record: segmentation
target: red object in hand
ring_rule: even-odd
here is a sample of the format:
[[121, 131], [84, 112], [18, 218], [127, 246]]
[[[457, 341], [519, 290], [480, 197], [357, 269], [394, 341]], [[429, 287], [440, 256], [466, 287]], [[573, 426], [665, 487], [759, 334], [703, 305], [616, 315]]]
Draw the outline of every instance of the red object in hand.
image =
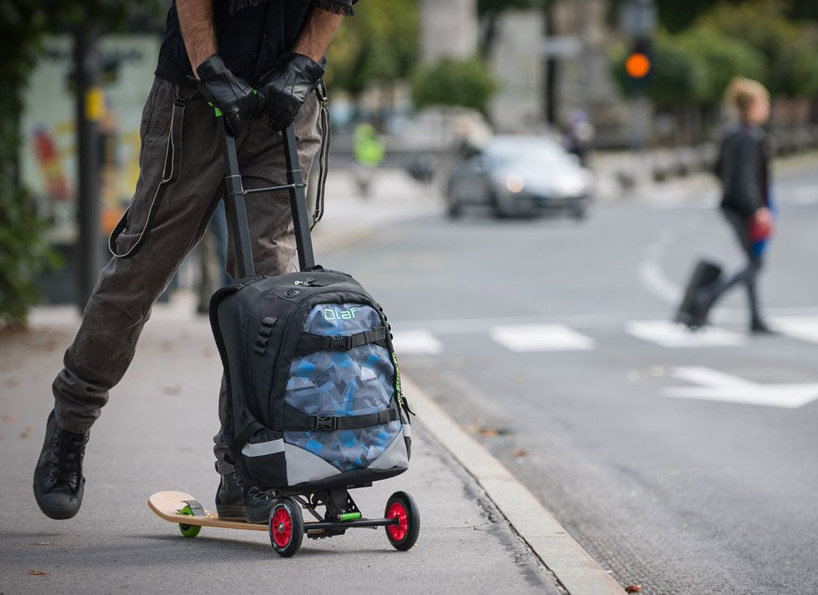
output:
[[763, 208], [756, 211], [750, 222], [749, 231], [751, 241], [756, 242], [767, 240], [772, 234], [773, 226], [773, 220], [771, 212], [767, 208]]

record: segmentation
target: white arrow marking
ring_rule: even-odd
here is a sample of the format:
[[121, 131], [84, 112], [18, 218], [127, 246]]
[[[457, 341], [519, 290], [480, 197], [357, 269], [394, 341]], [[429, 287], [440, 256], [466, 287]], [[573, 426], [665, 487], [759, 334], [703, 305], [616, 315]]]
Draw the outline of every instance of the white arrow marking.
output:
[[671, 376], [701, 386], [693, 388], [668, 388], [663, 391], [664, 396], [678, 398], [686, 398], [786, 408], [797, 408], [807, 404], [818, 398], [818, 383], [808, 384], [760, 384], [704, 367], [680, 367], [672, 369]]

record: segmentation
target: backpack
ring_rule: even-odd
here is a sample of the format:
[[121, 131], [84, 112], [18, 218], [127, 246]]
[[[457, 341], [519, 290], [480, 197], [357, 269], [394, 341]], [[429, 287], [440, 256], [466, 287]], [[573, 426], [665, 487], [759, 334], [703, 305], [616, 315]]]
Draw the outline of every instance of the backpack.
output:
[[386, 314], [368, 292], [352, 276], [314, 265], [302, 179], [297, 160], [292, 126], [284, 131], [289, 184], [265, 190], [289, 191], [301, 271], [277, 276], [254, 275], [244, 201], [245, 194], [238, 171], [234, 139], [225, 135], [227, 172], [225, 180], [228, 221], [234, 238], [241, 278], [213, 294], [210, 305], [210, 322], [224, 368], [230, 403], [227, 433], [230, 437], [232, 461], [243, 480], [260, 488], [300, 492], [358, 486], [405, 472], [411, 452], [410, 410], [401, 390], [399, 369]]

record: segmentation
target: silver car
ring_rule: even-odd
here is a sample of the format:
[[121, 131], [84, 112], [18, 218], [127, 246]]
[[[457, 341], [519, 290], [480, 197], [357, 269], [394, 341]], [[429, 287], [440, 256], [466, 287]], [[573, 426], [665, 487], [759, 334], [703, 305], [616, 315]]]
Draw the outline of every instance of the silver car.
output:
[[547, 209], [558, 210], [578, 219], [584, 218], [593, 192], [593, 175], [557, 142], [546, 137], [516, 136], [500, 136], [492, 138], [482, 150], [472, 152], [457, 159], [451, 171], [446, 188], [447, 213], [454, 218], [460, 216], [465, 207], [473, 205], [489, 206], [497, 217], [515, 217], [530, 216]]

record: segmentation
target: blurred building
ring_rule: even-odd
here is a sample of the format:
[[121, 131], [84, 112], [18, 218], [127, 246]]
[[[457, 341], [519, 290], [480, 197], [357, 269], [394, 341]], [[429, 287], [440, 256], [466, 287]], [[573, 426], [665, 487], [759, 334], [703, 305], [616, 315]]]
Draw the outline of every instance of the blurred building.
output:
[[467, 58], [474, 56], [477, 49], [478, 25], [475, 0], [422, 0], [421, 7], [421, 32], [422, 61], [427, 62], [433, 62], [442, 57]]
[[491, 68], [500, 86], [491, 108], [491, 118], [499, 129], [506, 131], [530, 130], [532, 126], [547, 120], [549, 115], [553, 118], [552, 125], [558, 127], [565, 123], [571, 113], [580, 110], [587, 112], [599, 134], [597, 140], [600, 144], [627, 145], [629, 112], [611, 76], [608, 51], [615, 34], [606, 21], [609, 2], [605, 0], [555, 0], [547, 9], [507, 10], [500, 17], [490, 59]]
[[489, 61], [490, 66], [498, 84], [498, 90], [492, 101], [490, 108], [491, 120], [498, 130], [514, 132], [541, 125], [544, 118], [544, 77], [543, 56], [540, 50], [543, 44], [543, 33], [545, 29], [544, 14], [540, 11], [509, 11], [501, 17], [496, 30], [494, 46]]

